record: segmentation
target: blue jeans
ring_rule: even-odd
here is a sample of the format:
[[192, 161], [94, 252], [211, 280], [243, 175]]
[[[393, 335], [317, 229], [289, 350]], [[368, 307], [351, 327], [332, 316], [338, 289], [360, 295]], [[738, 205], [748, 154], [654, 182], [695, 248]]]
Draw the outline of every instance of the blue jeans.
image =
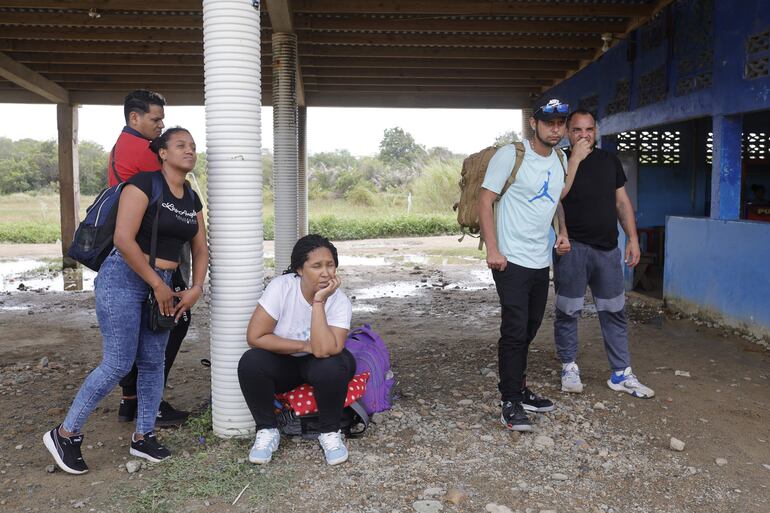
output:
[[[103, 358], [101, 363], [88, 375], [73, 402], [63, 424], [64, 430], [79, 433], [91, 413], [105, 396], [109, 394], [122, 378], [131, 371], [135, 361], [138, 368], [137, 391], [138, 402], [136, 432], [143, 434], [153, 431], [158, 408], [163, 394], [165, 349], [170, 331], [153, 332], [148, 329], [148, 310], [145, 302], [151, 290], [150, 286], [130, 268], [118, 251], [113, 251], [101, 266], [95, 282], [96, 311], [103, 342]], [[173, 271], [156, 269], [156, 273], [169, 285]]]

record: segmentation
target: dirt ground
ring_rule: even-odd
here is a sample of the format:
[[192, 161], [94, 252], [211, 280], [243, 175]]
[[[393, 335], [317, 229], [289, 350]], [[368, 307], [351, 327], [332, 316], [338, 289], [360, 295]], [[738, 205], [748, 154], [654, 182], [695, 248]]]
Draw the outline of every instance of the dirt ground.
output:
[[[165, 462], [129, 475], [125, 469], [132, 426], [116, 422], [119, 393], [113, 392], [93, 414], [85, 429], [84, 456], [92, 471], [81, 477], [46, 471], [53, 462], [40, 440], [44, 432], [60, 421], [86, 374], [99, 362], [101, 353], [92, 292], [13, 291], [0, 294], [0, 511], [153, 511], [366, 512], [391, 513], [452, 511], [467, 512], [770, 512], [770, 352], [734, 333], [664, 311], [660, 302], [631, 295], [627, 307], [634, 372], [657, 392], [652, 400], [639, 400], [607, 389], [607, 363], [597, 320], [588, 307], [580, 325], [581, 348], [579, 360], [586, 391], [578, 395], [561, 393], [553, 343], [552, 302], [532, 348], [528, 379], [531, 387], [556, 401], [556, 412], [534, 416], [536, 432], [520, 435], [500, 426], [496, 376], [496, 343], [500, 321], [496, 294], [482, 260], [467, 258], [474, 242], [446, 237], [339, 243], [340, 255], [368, 257], [370, 261], [342, 268], [343, 287], [354, 302], [353, 325], [367, 322], [380, 332], [390, 348], [399, 393], [393, 410], [377, 416], [365, 437], [349, 441], [351, 461], [339, 467], [326, 467], [316, 442], [283, 439], [272, 463], [258, 469], [245, 461], [250, 440], [192, 442], [186, 430], [162, 430], [178, 462], [200, 462], [183, 467]], [[210, 376], [199, 360], [209, 357], [208, 306], [204, 301], [194, 312], [192, 327], [173, 369], [166, 398], [176, 406], [204, 412], [210, 397]], [[55, 254], [57, 247], [41, 248], [0, 247], [0, 257]], [[204, 477], [193, 472], [219, 456], [219, 462]], [[161, 477], [181, 469], [187, 473], [161, 486]], [[169, 495], [153, 503], [141, 500], [158, 490]], [[681, 453], [670, 448], [671, 436], [686, 443]], [[249, 483], [249, 487], [234, 506], [237, 493]]]

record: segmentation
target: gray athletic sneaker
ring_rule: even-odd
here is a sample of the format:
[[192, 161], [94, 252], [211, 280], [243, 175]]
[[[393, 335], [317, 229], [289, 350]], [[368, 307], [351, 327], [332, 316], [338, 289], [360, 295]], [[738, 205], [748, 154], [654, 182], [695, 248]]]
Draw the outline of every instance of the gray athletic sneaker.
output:
[[580, 379], [580, 372], [576, 362], [571, 362], [563, 365], [561, 375], [562, 391], [574, 393], [582, 393], [583, 389], [583, 385]]

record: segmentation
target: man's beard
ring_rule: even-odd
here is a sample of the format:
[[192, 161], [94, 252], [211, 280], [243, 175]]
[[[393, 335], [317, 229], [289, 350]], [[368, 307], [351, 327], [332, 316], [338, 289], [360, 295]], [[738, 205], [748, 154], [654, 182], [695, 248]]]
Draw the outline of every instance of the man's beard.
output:
[[535, 133], [535, 138], [542, 143], [542, 144], [551, 148], [555, 147], [558, 143], [560, 141], [554, 142], [556, 143], [551, 143], [548, 141], [542, 139], [537, 132], [536, 130]]

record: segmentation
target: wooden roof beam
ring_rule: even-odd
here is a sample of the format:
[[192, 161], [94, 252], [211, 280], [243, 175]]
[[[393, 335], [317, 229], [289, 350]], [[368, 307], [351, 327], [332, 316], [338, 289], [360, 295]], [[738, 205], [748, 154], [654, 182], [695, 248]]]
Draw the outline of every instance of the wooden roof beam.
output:
[[147, 1], [133, 0], [0, 0], [0, 7], [24, 8], [51, 9], [82, 10], [87, 11], [93, 8], [99, 12], [112, 10], [133, 11], [151, 10], [155, 11], [202, 12], [202, 0], [164, 0], [148, 6]]
[[511, 81], [554, 78], [561, 77], [564, 72], [560, 69], [527, 70], [509, 69], [497, 69], [475, 70], [471, 72], [466, 68], [445, 68], [426, 66], [419, 68], [354, 68], [342, 67], [338, 68], [312, 67], [307, 65], [302, 69], [305, 79], [312, 77], [375, 77], [396, 79], [407, 78], [471, 78], [484, 80], [493, 79], [505, 79]]
[[[196, 66], [203, 67], [203, 55], [174, 55], [146, 54], [138, 55], [105, 53], [101, 54], [71, 53], [67, 52], [57, 53], [53, 57], [50, 53], [32, 52], [14, 52], [9, 54], [20, 63], [50, 63], [54, 61], [59, 64], [89, 64], [94, 65], [111, 64], [129, 67], [147, 65]], [[271, 59], [262, 57], [263, 66]]]
[[465, 19], [449, 18], [451, 19], [418, 17], [396, 18], [354, 17], [324, 17], [296, 16], [294, 20], [295, 30], [385, 31], [394, 32], [458, 32], [543, 33], [554, 34], [587, 33], [600, 34], [606, 32], [619, 33], [625, 30], [627, 24], [622, 21], [545, 20]]
[[[118, 29], [139, 28], [153, 28], [165, 30], [171, 28], [202, 28], [202, 12], [190, 15], [138, 14], [115, 14], [113, 11], [100, 11], [100, 17], [89, 16], [88, 12], [76, 13], [64, 12], [60, 13], [38, 12], [0, 12], [0, 25], [53, 26], [89, 27], [110, 27]], [[145, 11], [148, 7], [146, 3], [138, 11]], [[4, 6], [0, 2], [0, 7]]]
[[353, 107], [384, 108], [461, 108], [470, 109], [487, 108], [512, 109], [525, 107], [531, 103], [529, 93], [511, 93], [492, 96], [462, 93], [458, 94], [426, 94], [416, 95], [369, 93], [364, 92], [353, 94], [341, 92], [326, 91], [324, 92], [307, 92], [308, 105], [314, 107]]
[[382, 47], [360, 46], [308, 45], [300, 45], [299, 51], [304, 60], [308, 57], [376, 57], [399, 58], [444, 59], [460, 58], [465, 59], [495, 59], [499, 60], [514, 59], [527, 59], [538, 60], [542, 59], [561, 60], [578, 60], [588, 58], [594, 53], [590, 50], [566, 50], [527, 48], [497, 49], [489, 48], [455, 48], [433, 47]]
[[48, 79], [53, 79], [49, 74], [72, 75], [88, 74], [105, 76], [126, 75], [178, 76], [183, 77], [193, 76], [202, 78], [204, 72], [202, 63], [198, 66], [158, 65], [138, 65], [128, 66], [117, 64], [80, 64], [76, 66], [69, 64], [61, 64], [57, 58], [57, 62], [33, 63], [27, 63], [28, 67], [39, 73], [46, 75]]
[[306, 87], [317, 89], [329, 86], [367, 86], [371, 85], [384, 87], [401, 86], [429, 87], [433, 86], [446, 87], [463, 87], [467, 88], [474, 87], [484, 88], [491, 87], [497, 88], [522, 87], [529, 89], [535, 89], [541, 86], [547, 80], [531, 80], [513, 81], [506, 79], [479, 79], [471, 76], [463, 78], [407, 78], [375, 77], [306, 77]]
[[[265, 3], [269, 15], [272, 28], [274, 32], [294, 33], [291, 8], [288, 0], [266, 0]], [[299, 41], [298, 43], [295, 76], [296, 82], [296, 100], [298, 105], [305, 106], [304, 88], [300, 64], [299, 47]]]
[[343, 63], [346, 68], [378, 68], [385, 69], [416, 68], [421, 69], [434, 68], [470, 70], [482, 70], [489, 69], [508, 70], [512, 69], [523, 70], [557, 70], [562, 71], [578, 64], [578, 60], [565, 60], [541, 59], [537, 60], [509, 59], [481, 59], [443, 58], [439, 56], [432, 59], [406, 57], [398, 59], [383, 57], [368, 56], [364, 57], [347, 57], [342, 63], [338, 58], [330, 57], [311, 57], [303, 59], [307, 67], [322, 68], [339, 68]]
[[[344, 13], [367, 14], [429, 14], [445, 16], [456, 15], [485, 15], [550, 16], [641, 17], [650, 15], [651, 7], [646, 4], [600, 4], [593, 2], [559, 3], [508, 2], [453, 0], [443, 0], [439, 2], [432, 0], [398, 0], [371, 2], [362, 2], [358, 0], [293, 0], [292, 7], [295, 12], [322, 14]], [[147, 3], [139, 0], [2, 0], [0, 7], [81, 10], [95, 9], [99, 11], [116, 10], [139, 11], [147, 9]], [[152, 6], [152, 11], [202, 12], [201, 0], [165, 0]]]
[[203, 30], [191, 29], [167, 29], [163, 30], [153, 29], [127, 29], [96, 27], [39, 27], [31, 28], [27, 26], [4, 26], [0, 32], [0, 39], [41, 40], [72, 41], [107, 41], [150, 42], [203, 43]]
[[439, 16], [462, 15], [474, 15], [493, 16], [498, 15], [521, 16], [570, 16], [613, 17], [646, 16], [650, 14], [650, 6], [643, 4], [601, 4], [593, 2], [559, 3], [479, 1], [455, 0], [397, 0], [370, 2], [363, 2], [359, 0], [294, 0], [292, 4], [295, 12], [322, 14], [345, 13], [368, 14], [430, 14]]
[[17, 62], [7, 55], [0, 53], [0, 76], [13, 83], [46, 99], [54, 103], [62, 103], [69, 104], [70, 99], [68, 91], [59, 85], [47, 79], [24, 65]]
[[546, 38], [542, 36], [532, 35], [507, 34], [503, 35], [495, 34], [452, 35], [435, 33], [430, 34], [376, 33], [346, 32], [330, 32], [302, 31], [302, 42], [308, 44], [356, 44], [378, 46], [386, 45], [409, 46], [423, 46], [427, 45], [459, 47], [544, 47], [577, 49], [598, 47], [601, 43], [600, 38], [581, 35], [561, 35]]

